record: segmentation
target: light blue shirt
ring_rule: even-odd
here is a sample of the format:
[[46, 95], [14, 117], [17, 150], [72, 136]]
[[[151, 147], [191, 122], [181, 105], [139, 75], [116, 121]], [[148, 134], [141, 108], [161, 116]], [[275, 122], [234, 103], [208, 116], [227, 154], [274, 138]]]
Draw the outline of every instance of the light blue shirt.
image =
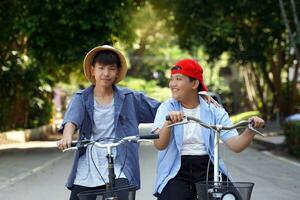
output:
[[[157, 195], [157, 193], [161, 193], [163, 189], [166, 185], [169, 180], [176, 176], [180, 168], [181, 164], [181, 157], [180, 153], [183, 141], [183, 125], [179, 125], [172, 128], [171, 133], [171, 138], [169, 144], [166, 149], [158, 152], [157, 165], [157, 175], [156, 179], [154, 195]], [[226, 126], [228, 126], [232, 124], [227, 113], [223, 108], [219, 108], [213, 105], [209, 105], [199, 96], [200, 109], [200, 113], [201, 119], [204, 123], [211, 124], [220, 124]], [[170, 111], [182, 111], [182, 106], [179, 102], [174, 99], [171, 99], [161, 104], [157, 111], [154, 123], [153, 129], [162, 128], [166, 117]], [[202, 136], [211, 161], [213, 162], [214, 158], [214, 131], [203, 127], [201, 127]], [[235, 129], [230, 131], [222, 131], [220, 136], [222, 141], [226, 142], [225, 141], [234, 136], [238, 135], [238, 133]], [[220, 159], [219, 163], [221, 172], [229, 177], [223, 161]]]

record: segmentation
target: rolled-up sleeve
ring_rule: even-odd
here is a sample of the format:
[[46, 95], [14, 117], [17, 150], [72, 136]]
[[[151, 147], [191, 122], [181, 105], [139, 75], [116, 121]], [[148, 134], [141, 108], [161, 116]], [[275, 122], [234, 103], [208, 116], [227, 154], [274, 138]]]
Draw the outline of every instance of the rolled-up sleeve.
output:
[[[232, 123], [227, 112], [222, 108], [218, 108], [216, 114], [217, 124], [220, 124], [224, 126], [231, 126], [232, 124]], [[224, 142], [231, 138], [237, 135], [238, 135], [238, 133], [236, 129], [231, 129], [233, 130], [225, 130], [221, 131], [221, 132], [220, 136], [222, 141]]]
[[62, 123], [58, 131], [59, 133], [63, 133], [64, 128], [65, 124], [69, 122], [73, 123], [76, 127], [76, 130], [80, 127], [83, 121], [84, 117], [84, 105], [82, 100], [82, 96], [79, 94], [75, 94], [72, 98], [64, 115], [64, 118]]

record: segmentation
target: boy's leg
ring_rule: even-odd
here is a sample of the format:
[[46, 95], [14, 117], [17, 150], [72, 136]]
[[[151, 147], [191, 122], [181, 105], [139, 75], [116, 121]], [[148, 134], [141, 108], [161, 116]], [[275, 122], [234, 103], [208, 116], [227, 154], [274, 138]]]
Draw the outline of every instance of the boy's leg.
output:
[[[117, 195], [119, 199], [124, 200], [122, 199], [126, 200], [128, 200], [126, 199], [131, 200], [128, 198], [132, 196], [132, 198], [135, 197], [135, 189], [134, 191], [130, 191], [127, 189], [117, 192]], [[129, 186], [129, 181], [125, 178], [118, 178], [120, 179], [116, 179], [116, 187]]]
[[162, 191], [162, 193], [158, 195], [158, 200], [191, 200], [195, 199], [196, 195], [196, 190], [192, 181], [192, 176], [191, 176], [193, 160], [194, 160], [194, 156], [181, 156], [181, 166], [177, 174], [173, 179], [169, 180], [169, 181]]
[[[74, 185], [72, 188], [71, 194], [70, 196], [70, 200], [79, 200], [78, 195], [81, 192], [87, 191], [91, 191], [91, 194], [87, 196], [87, 195], [83, 198], [86, 198], [83, 200], [96, 200], [98, 194], [99, 195], [103, 195], [103, 190], [105, 189], [105, 185], [97, 187], [87, 187], [78, 185]], [[121, 179], [116, 179], [116, 185], [115, 187], [127, 186], [129, 182], [128, 181], [126, 178], [119, 178]], [[128, 199], [129, 193], [128, 189], [123, 191], [117, 192], [117, 195], [119, 199]], [[134, 194], [135, 196], [135, 192], [134, 190]], [[102, 192], [100, 191], [101, 189], [102, 191]]]
[[71, 194], [69, 200], [79, 200], [78, 196], [76, 195], [79, 193], [87, 190], [87, 187], [82, 186], [78, 185], [73, 185], [71, 192]]
[[187, 182], [183, 180], [173, 179], [171, 179], [164, 188], [161, 194], [158, 195], [158, 200], [193, 200], [194, 198], [193, 199], [194, 188]]
[[[81, 192], [90, 190], [88, 191], [97, 191], [95, 190], [105, 189], [105, 186], [93, 187], [88, 187], [77, 185], [73, 185], [70, 196], [69, 200], [79, 200], [78, 195]], [[96, 195], [92, 195], [88, 197], [84, 200], [96, 200]]]

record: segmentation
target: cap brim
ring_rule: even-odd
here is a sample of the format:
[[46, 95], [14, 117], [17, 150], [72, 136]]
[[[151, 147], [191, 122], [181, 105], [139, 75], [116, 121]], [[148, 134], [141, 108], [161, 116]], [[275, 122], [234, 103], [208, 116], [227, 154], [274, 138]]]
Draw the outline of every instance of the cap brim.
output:
[[119, 50], [112, 47], [108, 45], [102, 45], [104, 46], [99, 46], [94, 48], [87, 53], [84, 59], [83, 63], [83, 67], [85, 76], [91, 83], [95, 84], [95, 80], [91, 72], [91, 68], [94, 57], [98, 52], [105, 50], [107, 50], [115, 52], [118, 56], [120, 60], [120, 66], [118, 76], [115, 82], [113, 83], [117, 83], [124, 79], [125, 75], [126, 77], [127, 69], [127, 64], [126, 60], [124, 56]]

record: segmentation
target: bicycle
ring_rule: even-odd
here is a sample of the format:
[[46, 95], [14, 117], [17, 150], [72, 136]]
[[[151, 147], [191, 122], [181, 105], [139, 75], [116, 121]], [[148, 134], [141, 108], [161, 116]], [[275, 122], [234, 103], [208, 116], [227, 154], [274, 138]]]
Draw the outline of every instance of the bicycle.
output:
[[[167, 127], [171, 127], [188, 123], [197, 123], [206, 128], [215, 130], [214, 141], [214, 180], [210, 181], [198, 182], [195, 184], [198, 196], [198, 199], [203, 200], [250, 200], [253, 187], [254, 187], [254, 183], [248, 182], [236, 182], [222, 181], [222, 175], [219, 168], [219, 152], [220, 134], [222, 130], [229, 130], [246, 127], [258, 134], [265, 137], [265, 135], [252, 127], [252, 122], [244, 120], [230, 126], [224, 126], [219, 124], [213, 125], [207, 124], [203, 122], [197, 118], [188, 116], [184, 116], [184, 120], [170, 125]], [[166, 116], [166, 120], [170, 120], [170, 116]]]
[[128, 136], [114, 142], [108, 143], [102, 143], [95, 141], [88, 140], [84, 140], [76, 142], [72, 142], [71, 147], [64, 150], [64, 152], [67, 151], [76, 149], [85, 148], [89, 145], [93, 145], [99, 148], [107, 148], [107, 154], [106, 156], [108, 165], [107, 170], [108, 168], [108, 182], [105, 184], [107, 188], [97, 191], [85, 191], [78, 194], [79, 200], [87, 200], [92, 197], [95, 199], [106, 200], [120, 200], [118, 193], [125, 192], [128, 197], [128, 200], [135, 200], [135, 196], [136, 186], [128, 184], [121, 186], [116, 186], [116, 175], [114, 169], [114, 159], [112, 150], [118, 146], [128, 142], [136, 143], [147, 142], [152, 142], [153, 139], [158, 139], [160, 135], [154, 134], [148, 134], [150, 135], [134, 136]]

